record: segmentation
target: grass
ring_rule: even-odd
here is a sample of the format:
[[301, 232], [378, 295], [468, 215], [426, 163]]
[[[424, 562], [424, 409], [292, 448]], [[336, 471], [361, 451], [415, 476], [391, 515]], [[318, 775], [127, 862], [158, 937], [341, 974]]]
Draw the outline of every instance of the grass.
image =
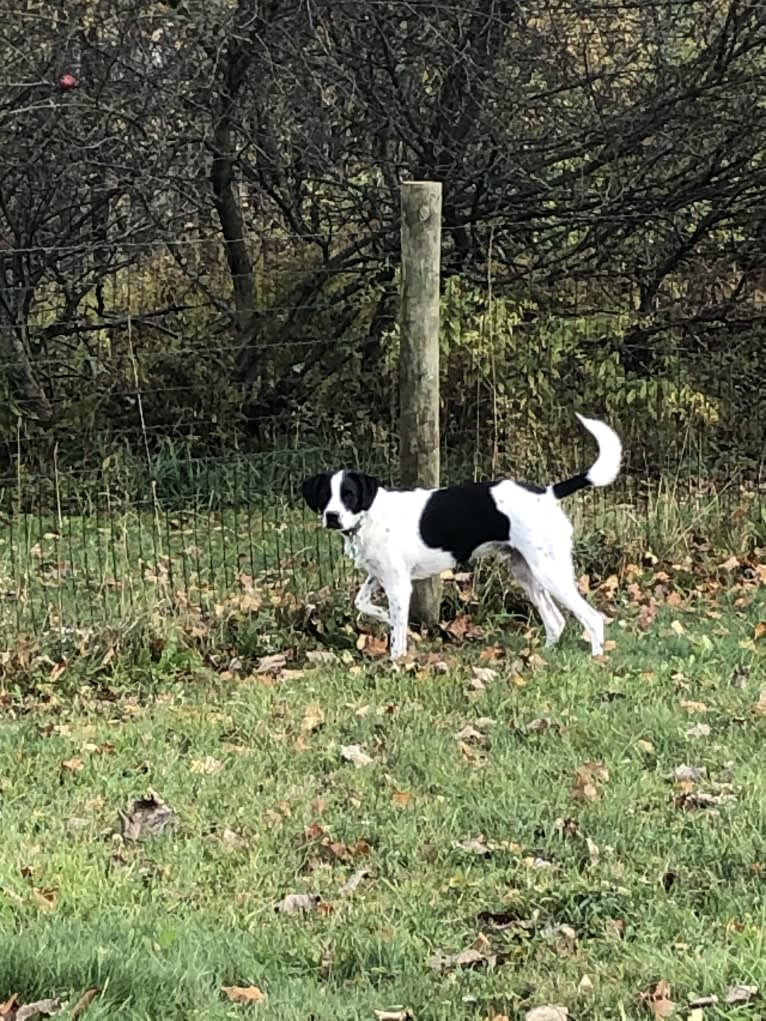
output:
[[[304, 652], [328, 638], [309, 614], [246, 624], [242, 614], [201, 639], [169, 628], [161, 640], [136, 631], [129, 654], [103, 655], [108, 642], [64, 654], [59, 646], [5, 652], [0, 700], [0, 801], [4, 828], [0, 850], [0, 998], [18, 991], [23, 1002], [60, 995], [67, 1010], [87, 988], [99, 987], [86, 1018], [211, 1019], [248, 1016], [285, 1021], [373, 1019], [375, 1009], [409, 1008], [417, 1020], [519, 1018], [533, 1005], [563, 1003], [573, 1016], [612, 1019], [652, 1016], [639, 993], [666, 979], [681, 1016], [690, 996], [725, 992], [737, 982], [766, 988], [766, 781], [762, 765], [766, 717], [753, 710], [762, 689], [764, 591], [749, 568], [704, 578], [678, 572], [679, 584], [636, 566], [609, 596], [614, 646], [603, 662], [593, 661], [572, 624], [559, 650], [540, 656], [538, 627], [505, 614], [483, 619], [484, 636], [458, 647], [444, 643], [403, 671], [355, 652], [353, 622], [339, 618], [332, 640], [340, 658], [311, 665]], [[123, 839], [118, 814], [152, 789], [177, 812], [177, 825], [138, 843]], [[307, 915], [275, 913], [274, 904], [291, 893], [319, 893], [323, 905]], [[232, 1004], [220, 990], [231, 985], [257, 986], [267, 997], [254, 1008]], [[288, 672], [258, 673], [255, 657], [281, 648], [292, 653]], [[435, 953], [454, 954], [478, 946], [476, 967], [430, 967]], [[753, 1007], [721, 1004], [704, 1009], [705, 1019], [753, 1017]], [[680, 764], [706, 768], [705, 778], [681, 783], [668, 779]], [[340, 750], [356, 744], [373, 760], [357, 768]], [[370, 873], [345, 897], [342, 886], [361, 867]]]

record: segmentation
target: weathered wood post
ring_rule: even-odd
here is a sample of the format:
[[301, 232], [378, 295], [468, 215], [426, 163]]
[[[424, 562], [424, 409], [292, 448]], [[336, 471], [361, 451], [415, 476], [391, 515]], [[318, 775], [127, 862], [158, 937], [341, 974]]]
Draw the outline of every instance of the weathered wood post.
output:
[[[407, 488], [417, 486], [431, 487], [440, 485], [439, 384], [439, 319], [442, 183], [413, 181], [401, 183], [401, 286], [399, 389], [400, 397], [400, 483]], [[441, 583], [439, 577], [415, 583], [412, 597], [411, 618], [428, 626], [438, 623], [441, 597]]]

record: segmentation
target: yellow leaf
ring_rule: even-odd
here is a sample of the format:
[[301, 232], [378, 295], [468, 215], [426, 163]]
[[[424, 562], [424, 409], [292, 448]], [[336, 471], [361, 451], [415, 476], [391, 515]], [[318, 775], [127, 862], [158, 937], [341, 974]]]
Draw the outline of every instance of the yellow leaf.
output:
[[225, 986], [221, 988], [225, 995], [231, 1002], [239, 1004], [252, 1004], [261, 1002], [266, 998], [266, 994], [256, 986], [241, 987], [237, 986]]

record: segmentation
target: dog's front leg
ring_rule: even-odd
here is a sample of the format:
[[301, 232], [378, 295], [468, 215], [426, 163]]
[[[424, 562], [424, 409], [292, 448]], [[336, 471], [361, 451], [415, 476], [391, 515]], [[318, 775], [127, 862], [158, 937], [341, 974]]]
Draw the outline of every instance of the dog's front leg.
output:
[[391, 625], [390, 654], [391, 661], [406, 655], [409, 613], [412, 585], [409, 577], [398, 577], [390, 583], [384, 584], [388, 600]]
[[371, 575], [369, 575], [360, 589], [355, 600], [355, 606], [358, 611], [367, 615], [386, 624], [390, 623], [389, 614], [383, 609], [373, 604], [372, 597], [380, 590], [381, 586], [377, 579]]

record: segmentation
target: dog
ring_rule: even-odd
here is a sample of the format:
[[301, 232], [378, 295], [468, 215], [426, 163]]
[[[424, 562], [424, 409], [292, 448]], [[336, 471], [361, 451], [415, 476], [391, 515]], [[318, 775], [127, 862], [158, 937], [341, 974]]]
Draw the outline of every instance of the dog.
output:
[[[488, 555], [499, 555], [509, 562], [512, 573], [540, 615], [545, 631], [547, 648], [556, 645], [566, 625], [558, 604], [571, 612], [589, 633], [593, 656], [603, 653], [604, 619], [578, 592], [572, 556], [573, 528], [558, 501], [584, 488], [607, 486], [619, 475], [623, 447], [617, 434], [602, 421], [576, 416], [598, 442], [599, 456], [587, 471], [546, 487], [511, 480], [459, 484], [436, 489], [388, 490], [369, 474], [345, 470], [313, 475], [303, 481], [302, 494], [311, 510], [321, 514], [324, 526], [342, 533], [348, 555], [368, 574], [355, 599], [356, 610], [391, 626], [390, 655], [393, 661], [405, 655], [412, 581], [433, 576]], [[388, 612], [373, 603], [373, 597], [382, 589], [388, 600]]]

